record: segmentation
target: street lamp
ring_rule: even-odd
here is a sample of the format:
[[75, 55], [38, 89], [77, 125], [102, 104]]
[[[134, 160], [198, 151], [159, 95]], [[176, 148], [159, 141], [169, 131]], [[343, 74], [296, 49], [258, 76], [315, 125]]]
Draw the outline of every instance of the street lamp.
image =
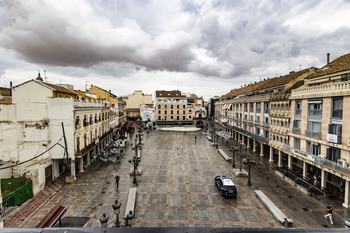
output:
[[109, 217], [106, 213], [102, 213], [104, 214], [99, 218], [100, 224], [101, 222], [101, 227], [105, 228], [106, 226], [107, 228], [107, 223], [109, 219]]
[[142, 160], [140, 159], [136, 156], [133, 156], [133, 159], [129, 160], [129, 163], [133, 163], [134, 165], [134, 170], [133, 174], [134, 178], [133, 179], [133, 183], [135, 184], [137, 183], [136, 176], [136, 172], [137, 164]]
[[127, 226], [131, 227], [132, 225], [134, 216], [135, 216], [131, 210], [130, 210], [128, 214], [126, 215], [125, 226]]
[[233, 146], [228, 150], [232, 151], [232, 167], [235, 168], [235, 151], [238, 150], [237, 147]]
[[117, 201], [119, 200], [115, 200], [115, 204], [112, 205], [113, 209], [114, 209], [114, 213], [116, 216], [115, 228], [116, 227], [120, 227], [120, 223], [119, 218], [121, 203], [119, 202]]
[[251, 182], [250, 165], [252, 165], [250, 164], [254, 165], [257, 163], [253, 160], [250, 160], [250, 158], [244, 158], [243, 161], [244, 164], [248, 164], [248, 180], [247, 185], [250, 186], [252, 185]]

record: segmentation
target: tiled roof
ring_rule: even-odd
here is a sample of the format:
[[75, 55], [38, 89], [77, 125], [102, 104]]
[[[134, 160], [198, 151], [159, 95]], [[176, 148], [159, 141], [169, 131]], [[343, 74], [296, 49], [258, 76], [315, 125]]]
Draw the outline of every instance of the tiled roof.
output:
[[251, 92], [256, 91], [272, 88], [284, 85], [288, 83], [290, 81], [296, 78], [302, 74], [309, 71], [307, 70], [309, 69], [305, 69], [297, 72], [292, 72], [287, 75], [282, 76], [268, 79], [255, 83], [236, 89], [235, 89], [228, 93], [222, 96], [221, 98], [225, 98]]
[[78, 95], [77, 93], [66, 88], [65, 87], [53, 84], [44, 82], [40, 82], [49, 87], [50, 87], [55, 90], [59, 92], [65, 93], [73, 95]]
[[343, 71], [350, 70], [350, 53], [345, 55], [344, 55], [336, 59], [319, 69], [313, 74], [309, 76], [309, 78], [313, 78], [332, 74]]
[[162, 90], [163, 91], [156, 91], [156, 97], [187, 97], [184, 95], [182, 95], [181, 91], [177, 90], [170, 91], [166, 91]]

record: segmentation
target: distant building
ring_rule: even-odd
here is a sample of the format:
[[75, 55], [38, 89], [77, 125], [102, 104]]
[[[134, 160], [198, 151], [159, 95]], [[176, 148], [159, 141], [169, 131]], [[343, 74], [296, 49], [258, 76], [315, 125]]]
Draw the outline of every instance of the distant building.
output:
[[156, 122], [158, 126], [167, 125], [197, 125], [200, 127], [204, 127], [206, 124], [206, 111], [203, 106], [204, 104], [203, 97], [198, 97], [194, 94], [182, 94], [180, 90], [167, 91], [164, 90], [160, 91], [156, 91], [155, 98], [155, 110]]
[[139, 118], [140, 116], [140, 106], [145, 105], [149, 106], [153, 106], [153, 102], [152, 95], [150, 94], [145, 94], [141, 92], [143, 91], [137, 90], [133, 93], [128, 95], [128, 97], [124, 99], [126, 103], [126, 110], [127, 118], [131, 120], [135, 120]]

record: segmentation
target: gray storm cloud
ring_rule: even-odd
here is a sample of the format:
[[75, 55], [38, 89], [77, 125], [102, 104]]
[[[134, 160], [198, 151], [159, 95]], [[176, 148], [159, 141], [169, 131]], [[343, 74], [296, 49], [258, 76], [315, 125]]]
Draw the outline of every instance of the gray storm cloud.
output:
[[[302, 64], [307, 66], [318, 59], [310, 58], [315, 55], [320, 56], [331, 50], [341, 55], [348, 52], [344, 48], [349, 49], [348, 40], [349, 28], [345, 26], [324, 32], [309, 28], [303, 28], [286, 23], [291, 19], [296, 19], [315, 8], [323, 6], [317, 1], [292, 1], [284, 4], [270, 1], [200, 1], [191, 2], [183, 1], [178, 8], [174, 7], [177, 1], [169, 1], [169, 5], [155, 1], [107, 1], [108, 4], [78, 0], [74, 1], [51, 1], [28, 0], [24, 1], [1, 1], [0, 32], [0, 46], [13, 52], [20, 58], [31, 63], [65, 67], [92, 67], [96, 70], [101, 65], [101, 72], [107, 72], [103, 64], [129, 64], [149, 70], [180, 72], [191, 72], [206, 76], [217, 76], [228, 78], [239, 76], [256, 75], [255, 71], [273, 70], [272, 74], [280, 71], [283, 64], [288, 64], [288, 67], [296, 67]], [[265, 68], [270, 64], [276, 64], [274, 68]], [[318, 20], [321, 15], [315, 15], [314, 19]]]

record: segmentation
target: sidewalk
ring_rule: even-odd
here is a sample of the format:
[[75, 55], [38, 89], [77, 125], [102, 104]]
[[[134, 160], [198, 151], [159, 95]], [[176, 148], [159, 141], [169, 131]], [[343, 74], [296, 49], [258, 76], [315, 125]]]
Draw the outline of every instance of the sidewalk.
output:
[[4, 222], [4, 228], [21, 228], [41, 209], [65, 184], [64, 177], [60, 177], [55, 180], [49, 185], [47, 186], [37, 194], [30, 199], [26, 201], [11, 213], [5, 217]]

